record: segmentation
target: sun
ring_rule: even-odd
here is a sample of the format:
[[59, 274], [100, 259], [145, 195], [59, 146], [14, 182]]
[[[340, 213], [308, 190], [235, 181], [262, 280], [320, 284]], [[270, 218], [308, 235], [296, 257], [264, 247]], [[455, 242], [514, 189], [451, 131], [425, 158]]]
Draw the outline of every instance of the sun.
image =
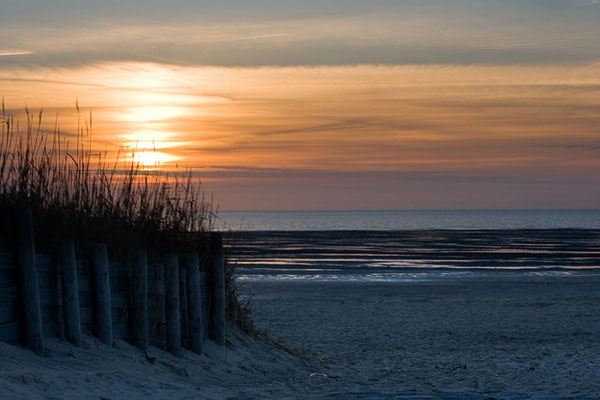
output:
[[164, 165], [177, 160], [179, 158], [169, 153], [154, 150], [152, 149], [138, 149], [133, 152], [132, 161], [137, 164], [147, 169], [150, 168], [157, 168], [162, 165]]

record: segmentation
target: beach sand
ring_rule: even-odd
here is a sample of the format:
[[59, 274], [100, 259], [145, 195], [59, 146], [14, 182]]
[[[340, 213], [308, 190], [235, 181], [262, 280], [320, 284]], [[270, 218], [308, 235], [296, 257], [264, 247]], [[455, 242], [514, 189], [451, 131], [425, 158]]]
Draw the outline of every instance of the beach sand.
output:
[[305, 355], [305, 361], [233, 330], [228, 333], [228, 345], [224, 348], [207, 341], [203, 356], [188, 353], [178, 359], [151, 346], [148, 358], [137, 349], [121, 341], [111, 348], [88, 337], [86, 348], [76, 348], [63, 341], [48, 340], [48, 357], [40, 357], [22, 348], [0, 343], [0, 399], [311, 399], [431, 399], [591, 399], [600, 398], [600, 277], [551, 278], [547, 277], [470, 279], [439, 282], [388, 283], [324, 282], [246, 282], [241, 289], [254, 298], [254, 318], [257, 326]]
[[333, 398], [396, 398], [402, 395], [411, 398], [477, 399], [534, 398], [546, 399], [569, 398], [600, 398], [600, 277], [574, 277], [560, 278], [538, 277], [516, 278], [499, 277], [441, 282], [401, 283], [300, 283], [296, 282], [246, 283], [243, 289], [254, 298], [254, 318], [257, 325], [317, 361], [312, 364], [313, 370], [334, 378], [316, 377], [295, 388], [299, 396]]
[[227, 337], [227, 347], [221, 347], [212, 342], [205, 342], [203, 355], [197, 355], [186, 351], [182, 357], [175, 357], [154, 347], [149, 348], [148, 357], [141, 351], [123, 341], [117, 341], [114, 347], [107, 346], [87, 336], [85, 348], [77, 348], [64, 341], [53, 339], [46, 341], [47, 357], [41, 357], [21, 347], [0, 343], [0, 399], [61, 399], [117, 400], [204, 399], [250, 399], [277, 398], [280, 393], [293, 393], [292, 383], [302, 379], [308, 379], [309, 371], [301, 360], [264, 343], [252, 340], [239, 332], [230, 330]]

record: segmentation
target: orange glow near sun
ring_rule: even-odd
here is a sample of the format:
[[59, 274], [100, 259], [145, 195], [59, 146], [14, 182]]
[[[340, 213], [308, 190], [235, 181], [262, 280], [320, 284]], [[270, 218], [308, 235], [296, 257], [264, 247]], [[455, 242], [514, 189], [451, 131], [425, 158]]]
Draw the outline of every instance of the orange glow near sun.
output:
[[177, 157], [163, 152], [147, 149], [139, 151], [135, 152], [133, 156], [133, 161], [139, 164], [143, 167], [147, 169], [158, 168], [162, 165], [164, 165], [177, 159]]
[[[526, 179], [537, 183], [559, 178], [564, 181], [596, 182], [600, 99], [597, 89], [600, 78], [600, 64], [573, 66], [544, 66], [444, 65], [280, 67], [243, 68], [191, 67], [141, 63], [109, 63], [84, 67], [0, 69], [1, 94], [12, 112], [27, 104], [31, 110], [44, 106], [47, 125], [52, 128], [54, 113], [58, 113], [61, 132], [75, 133], [78, 119], [73, 106], [76, 96], [83, 107], [93, 109], [93, 138], [99, 151], [122, 148], [127, 156], [147, 169], [172, 170], [176, 165], [189, 166], [223, 191], [272, 185], [288, 185], [287, 193], [296, 193], [298, 180], [330, 173], [377, 173], [388, 187], [398, 184], [396, 180], [415, 173], [429, 177], [466, 176], [475, 182], [481, 179], [509, 182]], [[422, 180], [418, 182], [435, 192], [437, 187]], [[242, 199], [232, 195], [232, 209]]]

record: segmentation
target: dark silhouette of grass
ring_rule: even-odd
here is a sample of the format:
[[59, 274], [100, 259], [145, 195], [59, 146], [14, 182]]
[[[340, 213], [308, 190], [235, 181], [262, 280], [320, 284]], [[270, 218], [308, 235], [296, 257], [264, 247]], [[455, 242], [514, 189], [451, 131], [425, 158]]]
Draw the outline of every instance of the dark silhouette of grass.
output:
[[[212, 200], [205, 197], [199, 179], [194, 179], [190, 170], [170, 172], [161, 172], [159, 168], [149, 169], [136, 161], [135, 150], [128, 152], [121, 149], [114, 154], [93, 151], [92, 130], [92, 114], [82, 122], [80, 109], [77, 103], [78, 119], [77, 133], [70, 140], [75, 141], [74, 146], [60, 133], [57, 122], [50, 132], [42, 127], [43, 111], [34, 114], [26, 108], [26, 123], [22, 127], [6, 111], [3, 99], [1, 112], [0, 163], [0, 207], [6, 210], [17, 204], [26, 204], [31, 207], [34, 216], [37, 248], [42, 252], [51, 253], [58, 239], [67, 238], [75, 240], [79, 254], [85, 254], [93, 242], [106, 242], [112, 259], [126, 260], [135, 248], [148, 249], [150, 260], [158, 261], [164, 253], [198, 252], [201, 256], [209, 251], [209, 233], [212, 229], [216, 212]], [[243, 321], [249, 326], [246, 311], [250, 309], [238, 301], [233, 268], [229, 263], [226, 271], [228, 303], [227, 307], [231, 319], [237, 322]]]

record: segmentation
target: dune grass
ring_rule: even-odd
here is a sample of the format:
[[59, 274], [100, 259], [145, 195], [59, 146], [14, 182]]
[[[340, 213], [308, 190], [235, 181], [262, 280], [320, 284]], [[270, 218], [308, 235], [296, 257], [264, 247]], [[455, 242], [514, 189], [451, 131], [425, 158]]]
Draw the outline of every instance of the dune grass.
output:
[[[212, 200], [206, 198], [199, 179], [193, 177], [191, 170], [164, 172], [158, 166], [150, 169], [136, 161], [135, 150], [119, 149], [112, 153], [95, 151], [92, 136], [92, 114], [82, 120], [81, 111], [77, 103], [78, 118], [77, 131], [69, 135], [61, 134], [57, 122], [51, 130], [44, 128], [42, 110], [35, 114], [25, 109], [25, 124], [21, 125], [6, 109], [2, 100], [0, 139], [0, 208], [7, 210], [18, 204], [26, 204], [32, 209], [35, 223], [36, 247], [42, 252], [51, 253], [57, 239], [68, 238], [75, 240], [79, 254], [85, 254], [94, 241], [107, 243], [112, 258], [125, 260], [136, 247], [148, 249], [150, 260], [159, 260], [164, 253], [196, 252], [206, 254], [210, 241], [207, 234], [213, 229], [216, 213]], [[227, 262], [227, 307], [230, 318], [242, 325], [250, 325], [247, 317], [248, 305], [240, 304], [235, 283], [234, 266]]]

